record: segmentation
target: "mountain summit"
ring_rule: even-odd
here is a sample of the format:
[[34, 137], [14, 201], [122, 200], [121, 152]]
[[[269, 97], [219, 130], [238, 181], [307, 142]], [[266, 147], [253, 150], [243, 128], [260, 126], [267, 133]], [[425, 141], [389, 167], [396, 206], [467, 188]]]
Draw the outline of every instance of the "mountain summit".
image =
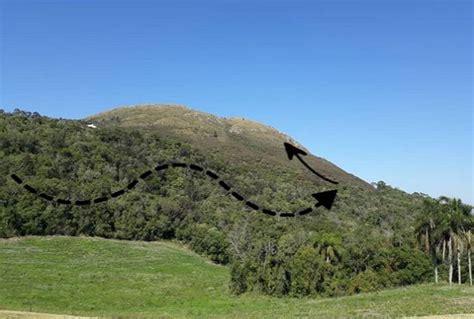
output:
[[[284, 143], [289, 143], [304, 149], [303, 146], [287, 135], [274, 128], [248, 119], [235, 117], [225, 118], [202, 112], [196, 111], [186, 107], [177, 105], [155, 104], [157, 105], [143, 105], [117, 108], [109, 111], [88, 117], [86, 120], [101, 126], [117, 125], [123, 127], [138, 128], [157, 131], [164, 137], [168, 137], [181, 141], [205, 152], [211, 152], [222, 158], [232, 161], [239, 161], [243, 159], [259, 163], [264, 162], [268, 164], [281, 166], [292, 170], [296, 170], [318, 183], [322, 182], [316, 177], [311, 176], [305, 168], [299, 163], [289, 161], [285, 150]], [[343, 183], [354, 184], [364, 188], [371, 188], [369, 184], [345, 171], [323, 158], [314, 155], [310, 155], [304, 158], [313, 167], [323, 174]]]

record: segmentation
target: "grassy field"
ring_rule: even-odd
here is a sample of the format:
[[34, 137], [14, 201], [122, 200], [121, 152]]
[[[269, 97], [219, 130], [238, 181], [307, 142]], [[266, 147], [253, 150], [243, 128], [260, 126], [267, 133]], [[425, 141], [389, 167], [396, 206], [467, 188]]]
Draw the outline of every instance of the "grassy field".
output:
[[0, 241], [0, 309], [91, 316], [149, 318], [346, 318], [371, 318], [474, 313], [474, 289], [468, 286], [422, 285], [340, 298], [319, 298], [315, 299], [275, 298], [250, 294], [239, 296], [232, 295], [227, 288], [229, 272], [226, 267], [215, 265], [178, 244], [169, 242], [139, 242], [108, 240], [92, 238], [50, 237], [28, 237]]

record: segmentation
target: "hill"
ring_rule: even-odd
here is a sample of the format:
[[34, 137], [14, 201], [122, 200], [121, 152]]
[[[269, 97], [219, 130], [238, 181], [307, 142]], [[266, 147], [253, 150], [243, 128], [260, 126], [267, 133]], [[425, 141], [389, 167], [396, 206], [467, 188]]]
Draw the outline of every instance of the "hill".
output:
[[373, 318], [430, 315], [458, 314], [471, 312], [474, 301], [474, 289], [466, 286], [424, 285], [341, 298], [273, 298], [251, 294], [237, 296], [230, 293], [226, 283], [230, 275], [228, 268], [214, 264], [199, 256], [180, 244], [168, 242], [137, 242], [71, 237], [26, 237], [0, 241], [0, 310], [15, 310], [93, 316], [117, 317], [204, 318], [293, 318], [297, 317], [328, 318], [367, 317]]
[[[295, 162], [289, 162], [282, 146], [285, 141], [305, 149], [302, 145], [290, 137], [280, 132], [276, 129], [244, 118], [222, 118], [207, 113], [199, 112], [183, 106], [169, 105], [143, 105], [115, 109], [89, 117], [88, 120], [102, 126], [118, 125], [122, 127], [147, 129], [159, 132], [161, 136], [171, 138], [191, 145], [195, 148], [208, 152], [215, 153], [218, 157], [226, 159], [232, 162], [237, 162], [242, 160], [287, 168], [300, 173], [306, 178], [312, 179], [316, 183], [321, 183], [321, 180], [308, 174], [305, 168]], [[370, 185], [358, 178], [344, 171], [327, 160], [310, 154], [307, 158], [309, 164], [317, 168], [323, 175], [330, 176], [340, 182], [356, 185], [370, 189]]]
[[[222, 119], [181, 107], [165, 106], [147, 106], [119, 109], [82, 120], [52, 119], [28, 112], [0, 113], [0, 238], [30, 235], [81, 235], [120, 239], [150, 241], [164, 239], [178, 240], [188, 244], [192, 250], [217, 262], [231, 266], [230, 287], [235, 293], [254, 292], [283, 296], [336, 296], [422, 282], [432, 279], [431, 258], [420, 249], [415, 234], [415, 221], [423, 212], [423, 195], [406, 193], [379, 182], [376, 189], [325, 160], [310, 156], [309, 163], [329, 177], [339, 179], [338, 195], [331, 211], [321, 207], [301, 218], [276, 218], [251, 209], [204, 175], [180, 168], [171, 168], [165, 172], [157, 172], [135, 184], [136, 177], [160, 164], [174, 162], [194, 163], [218, 173], [231, 187], [253, 202], [276, 211], [295, 211], [315, 204], [312, 193], [327, 190], [333, 187], [310, 173], [296, 161], [288, 161], [282, 143], [291, 139], [276, 130], [257, 123], [239, 119]], [[9, 176], [14, 173], [40, 193], [73, 202], [87, 198], [110, 198], [105, 202], [94, 205], [65, 205], [26, 190]], [[118, 189], [126, 189], [123, 197], [111, 197]], [[91, 121], [97, 125], [95, 129], [87, 126]], [[443, 280], [446, 269], [440, 269]]]

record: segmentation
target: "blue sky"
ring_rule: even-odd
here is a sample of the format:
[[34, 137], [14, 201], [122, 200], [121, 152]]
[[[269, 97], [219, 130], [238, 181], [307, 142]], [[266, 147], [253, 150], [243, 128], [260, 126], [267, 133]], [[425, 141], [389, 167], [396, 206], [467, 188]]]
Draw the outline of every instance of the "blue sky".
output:
[[191, 1], [1, 1], [1, 58], [0, 107], [9, 111], [19, 108], [55, 117], [80, 118], [117, 106], [146, 103], [175, 103], [222, 116], [241, 116], [268, 124], [292, 136], [317, 155], [370, 182], [380, 180], [409, 192], [420, 191], [434, 196], [445, 195], [457, 197], [474, 204], [473, 176], [472, 33], [472, 5], [470, 1]]

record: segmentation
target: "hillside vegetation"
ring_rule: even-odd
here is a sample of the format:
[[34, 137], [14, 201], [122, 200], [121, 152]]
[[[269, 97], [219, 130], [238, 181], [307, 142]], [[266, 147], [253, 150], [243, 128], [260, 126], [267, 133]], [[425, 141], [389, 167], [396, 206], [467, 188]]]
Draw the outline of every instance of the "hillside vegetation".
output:
[[25, 237], [0, 241], [0, 309], [92, 316], [147, 318], [344, 318], [352, 317], [371, 318], [472, 313], [474, 302], [474, 289], [467, 286], [423, 285], [340, 298], [277, 298], [251, 294], [235, 295], [230, 293], [226, 283], [230, 276], [228, 268], [211, 263], [177, 243], [105, 240], [97, 238], [59, 237]]
[[[144, 172], [164, 162], [194, 163], [216, 172], [243, 196], [260, 205], [278, 211], [295, 211], [315, 204], [310, 194], [334, 188], [310, 173], [296, 161], [288, 161], [283, 146], [290, 138], [264, 125], [241, 119], [223, 119], [181, 107], [163, 106], [144, 106], [115, 110], [80, 121], [48, 118], [26, 112], [0, 113], [0, 237], [39, 235], [97, 236], [107, 238], [150, 241], [164, 239], [172, 239], [187, 243], [194, 252], [208, 257], [214, 262], [230, 266], [230, 283], [226, 283], [234, 293], [256, 292], [280, 296], [337, 296], [429, 281], [433, 281], [433, 261], [431, 251], [418, 243], [417, 224], [424, 212], [426, 197], [420, 194], [409, 194], [379, 182], [376, 188], [321, 158], [308, 156], [309, 163], [327, 176], [339, 180], [338, 195], [332, 209], [319, 208], [314, 212], [301, 218], [275, 218], [250, 209], [201, 174], [177, 168], [154, 174], [120, 197], [96, 205], [83, 207], [62, 205], [32, 195], [9, 177], [15, 173], [40, 192], [72, 201], [106, 196], [128, 185]], [[460, 273], [462, 282], [467, 282], [467, 263], [463, 254], [459, 269], [454, 269], [454, 276]], [[447, 280], [446, 260], [438, 263], [440, 280]], [[86, 127], [91, 121], [97, 125], [97, 129]]]

